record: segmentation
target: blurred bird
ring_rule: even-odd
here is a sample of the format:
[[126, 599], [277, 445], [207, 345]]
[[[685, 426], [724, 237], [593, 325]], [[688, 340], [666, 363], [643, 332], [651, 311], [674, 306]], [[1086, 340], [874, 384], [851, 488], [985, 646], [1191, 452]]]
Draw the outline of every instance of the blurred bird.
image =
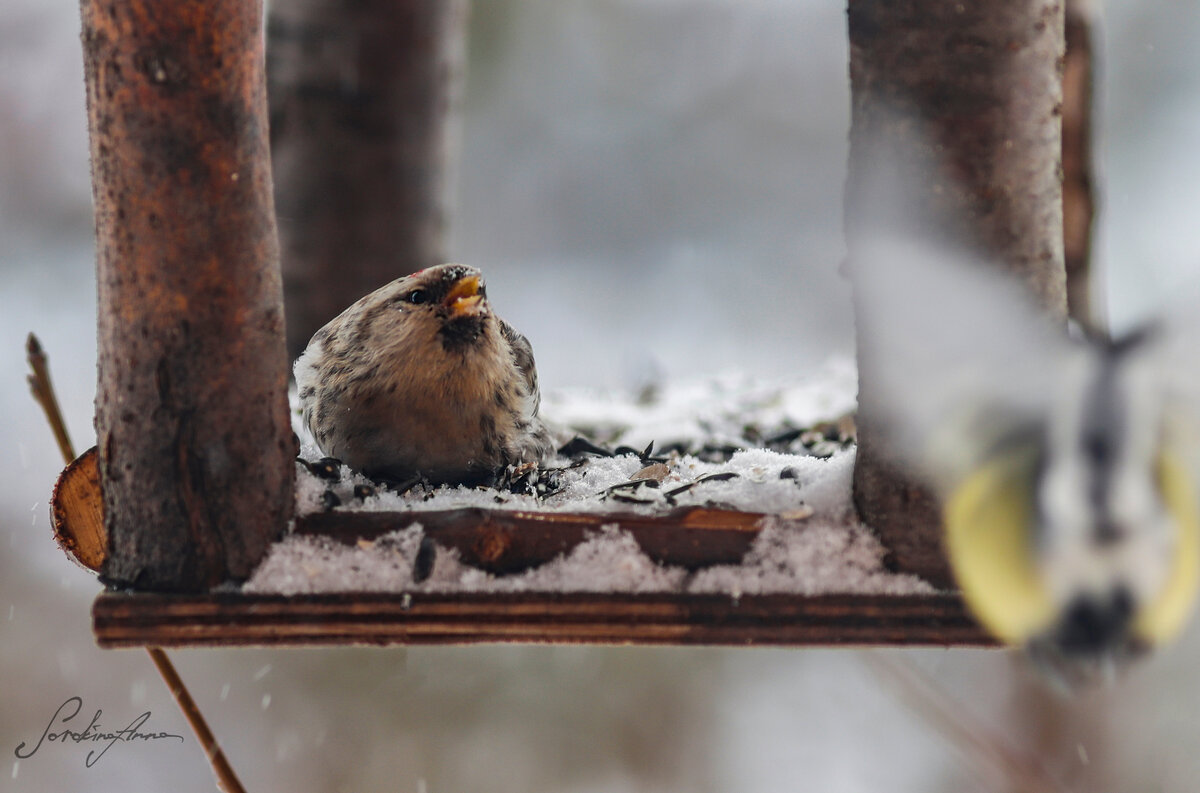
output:
[[1200, 335], [1166, 321], [1120, 340], [1073, 339], [1042, 316], [1025, 290], [976, 253], [937, 244], [882, 238], [861, 246], [854, 263], [861, 310], [870, 318], [871, 374], [880, 393], [884, 440], [898, 458], [912, 463], [943, 498], [947, 553], [969, 609], [999, 640], [1025, 647], [1050, 678], [1069, 687], [1112, 678], [1129, 660], [1179, 634], [1193, 608], [1200, 576], [1200, 540], [1196, 492], [1200, 445], [1195, 421], [1200, 393], [1189, 354]]
[[538, 416], [540, 396], [532, 350], [528, 340], [492, 312], [479, 270], [458, 264], [443, 264], [394, 281], [358, 300], [314, 335], [294, 368], [304, 419], [321, 450], [370, 476], [398, 481], [422, 476], [433, 482], [479, 482], [510, 464], [537, 461], [552, 449], [551, 436]]

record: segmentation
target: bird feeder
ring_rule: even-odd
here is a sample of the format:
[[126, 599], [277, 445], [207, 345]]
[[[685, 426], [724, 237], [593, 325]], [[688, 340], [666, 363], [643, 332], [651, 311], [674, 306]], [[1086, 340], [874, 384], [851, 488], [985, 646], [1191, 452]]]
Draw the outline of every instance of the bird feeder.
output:
[[[292, 520], [295, 447], [288, 417], [284, 306], [273, 199], [261, 3], [249, 0], [137, 3], [83, 0], [83, 32], [96, 219], [100, 346], [96, 453], [68, 468], [56, 496], [57, 524], [69, 538], [99, 537], [100, 576], [112, 586], [94, 602], [94, 631], [100, 646], [544, 643], [784, 645], [990, 645], [952, 590], [920, 595], [762, 595], [583, 593], [351, 593], [293, 596], [245, 594], [227, 584], [247, 578]], [[853, 219], [856, 148], [865, 134], [901, 135], [901, 129], [880, 129], [876, 108], [904, 93], [937, 128], [962, 185], [955, 197], [990, 249], [1036, 285], [1052, 310], [1061, 310], [1062, 237], [1058, 167], [1062, 6], [1052, 0], [1003, 0], [965, 5], [951, 0], [851, 0], [849, 22], [853, 108], [849, 210]], [[436, 536], [485, 568], [537, 564], [571, 547], [601, 522], [619, 524], [659, 558], [699, 567], [741, 554], [761, 529], [761, 514], [691, 509], [653, 517], [461, 510], [430, 517]], [[374, 64], [397, 80], [423, 81], [424, 93], [388, 89], [348, 96], [337, 94], [334, 79], [305, 71], [305, 86], [288, 97], [354, 109], [358, 121], [341, 129], [347, 157], [401, 151], [438, 171], [452, 81], [431, 65], [462, 46], [462, 3], [429, 3], [388, 25], [425, 24], [442, 46], [417, 37], [403, 48], [407, 56]], [[868, 524], [878, 529], [899, 568], [945, 584], [935, 517], [919, 490], [900, 481], [872, 449], [870, 360], [863, 359], [858, 503]], [[440, 178], [436, 173], [393, 190], [395, 222], [408, 229], [392, 258], [424, 263], [438, 246], [428, 231], [440, 227]], [[369, 540], [413, 518], [402, 514], [333, 514], [296, 520], [293, 532]], [[305, 206], [326, 189], [317, 175], [305, 184], [289, 176], [289, 206]], [[414, 115], [409, 124], [377, 124], [371, 102], [398, 102]], [[282, 136], [312, 117], [288, 104], [274, 117]], [[292, 42], [307, 41], [303, 21], [281, 18], [275, 29]], [[354, 272], [357, 242], [342, 241], [339, 280]], [[287, 315], [319, 325], [312, 306], [294, 305]], [[305, 256], [322, 243], [289, 244]]]

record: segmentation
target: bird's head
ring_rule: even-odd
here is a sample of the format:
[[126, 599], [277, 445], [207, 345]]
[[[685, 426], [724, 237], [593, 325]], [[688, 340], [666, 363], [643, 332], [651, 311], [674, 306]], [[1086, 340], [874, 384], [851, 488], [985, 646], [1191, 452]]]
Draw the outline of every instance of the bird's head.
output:
[[494, 318], [486, 297], [486, 287], [479, 269], [459, 264], [444, 264], [422, 270], [395, 282], [389, 299], [390, 306], [400, 313], [410, 333], [419, 338], [435, 336], [446, 349], [462, 349], [478, 341]]

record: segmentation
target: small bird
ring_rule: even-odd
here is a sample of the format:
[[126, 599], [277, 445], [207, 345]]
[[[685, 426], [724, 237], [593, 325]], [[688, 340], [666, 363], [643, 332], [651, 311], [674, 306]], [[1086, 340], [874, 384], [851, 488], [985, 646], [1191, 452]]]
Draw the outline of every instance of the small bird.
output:
[[397, 279], [363, 297], [315, 333], [293, 367], [304, 419], [322, 452], [373, 478], [398, 481], [421, 477], [435, 483], [478, 483], [509, 464], [538, 461], [553, 449], [551, 435], [538, 415], [540, 395], [532, 350], [528, 340], [492, 312], [480, 271], [460, 264], [443, 264]]
[[901, 112], [877, 128], [905, 133], [863, 138], [849, 264], [854, 277], [862, 381], [869, 385], [863, 410], [893, 462], [922, 477], [942, 502], [943, 546], [967, 607], [993, 637], [1024, 649], [1048, 683], [1068, 691], [1114, 680], [1129, 663], [1175, 638], [1186, 627], [1200, 591], [1200, 380], [1194, 360], [1200, 337], [1194, 290], [1163, 310], [1141, 329], [1114, 338], [1073, 332], [1064, 319], [1052, 320], [1020, 278], [981, 247], [979, 220], [962, 216], [954, 200], [953, 165], [931, 161], [942, 147], [921, 137], [921, 115]]
[[980, 622], [1003, 642], [1024, 646], [1050, 681], [1068, 689], [1112, 679], [1129, 661], [1178, 635], [1194, 608], [1200, 579], [1200, 517], [1197, 506], [1200, 436], [1196, 433], [1200, 392], [1191, 361], [1199, 334], [1164, 317], [1158, 324], [1118, 339], [1074, 339], [1043, 316], [1018, 282], [1002, 276], [982, 255], [941, 243], [886, 238], [862, 247], [855, 263], [860, 302], [878, 333], [872, 334], [873, 378], [885, 398], [878, 406], [893, 454], [921, 471], [943, 500], [946, 550], [965, 600]]

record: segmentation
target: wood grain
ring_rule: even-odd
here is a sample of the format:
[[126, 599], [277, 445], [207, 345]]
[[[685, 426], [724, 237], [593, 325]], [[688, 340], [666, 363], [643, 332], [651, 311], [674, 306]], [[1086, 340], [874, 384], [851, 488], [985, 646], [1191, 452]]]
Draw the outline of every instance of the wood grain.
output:
[[761, 530], [763, 514], [701, 508], [680, 508], [664, 514], [526, 512], [469, 508], [441, 511], [383, 512], [326, 512], [297, 519], [294, 531], [298, 534], [328, 536], [348, 544], [373, 539], [419, 522], [429, 537], [441, 546], [457, 549], [463, 562], [495, 574], [517, 573], [545, 563], [570, 550], [604, 526], [614, 524], [631, 534], [649, 557], [659, 563], [696, 569], [714, 564], [739, 564]]
[[106, 555], [107, 535], [104, 524], [97, 451], [95, 446], [66, 466], [56, 483], [51, 500], [52, 524], [56, 541], [72, 560], [94, 572], [100, 572]]
[[286, 597], [242, 594], [180, 595], [104, 593], [96, 601], [93, 608], [95, 636], [100, 647], [161, 646], [211, 646], [420, 645], [493, 643], [790, 646], [832, 645], [985, 646], [994, 644], [966, 613], [958, 596], [943, 594], [922, 596], [836, 595], [809, 597], [790, 595], [759, 595], [734, 598], [725, 595], [548, 593], [430, 594], [335, 594]]

